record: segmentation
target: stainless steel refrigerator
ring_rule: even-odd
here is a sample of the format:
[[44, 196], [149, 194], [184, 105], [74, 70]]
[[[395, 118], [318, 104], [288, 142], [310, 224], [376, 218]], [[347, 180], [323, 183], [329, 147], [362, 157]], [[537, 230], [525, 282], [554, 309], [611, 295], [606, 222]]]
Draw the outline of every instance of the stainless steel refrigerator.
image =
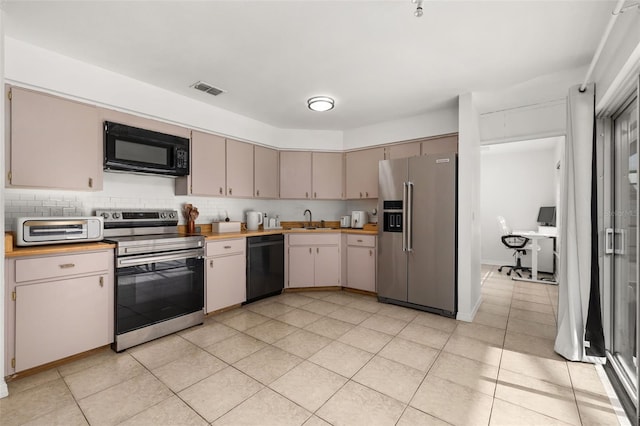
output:
[[382, 223], [379, 227], [378, 254], [378, 297], [380, 301], [412, 307], [452, 317], [457, 313], [457, 153], [447, 153], [400, 159], [379, 161], [379, 189], [378, 210], [382, 215]]

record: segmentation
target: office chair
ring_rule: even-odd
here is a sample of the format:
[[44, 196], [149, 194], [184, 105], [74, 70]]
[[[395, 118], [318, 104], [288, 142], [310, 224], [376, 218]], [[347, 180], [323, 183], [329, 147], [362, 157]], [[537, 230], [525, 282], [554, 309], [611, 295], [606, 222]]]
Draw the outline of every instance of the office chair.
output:
[[510, 228], [507, 225], [504, 217], [498, 216], [497, 218], [501, 234], [501, 242], [508, 248], [514, 250], [513, 256], [516, 258], [515, 265], [503, 265], [498, 268], [498, 272], [502, 272], [503, 267], [508, 269], [507, 275], [510, 276], [513, 271], [518, 277], [522, 277], [519, 271], [530, 271], [530, 268], [522, 266], [521, 259], [524, 254], [526, 254], [526, 247], [529, 242], [529, 238], [517, 235], [513, 235]]

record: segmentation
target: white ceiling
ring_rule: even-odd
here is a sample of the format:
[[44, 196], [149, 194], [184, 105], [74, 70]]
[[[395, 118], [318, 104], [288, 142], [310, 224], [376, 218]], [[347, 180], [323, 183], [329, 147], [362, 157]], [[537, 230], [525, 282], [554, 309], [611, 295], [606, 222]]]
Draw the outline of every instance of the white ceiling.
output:
[[[512, 87], [519, 87], [520, 105], [543, 100], [539, 97], [563, 97], [569, 85], [577, 84], [575, 70], [582, 70], [591, 60], [616, 0], [600, 1], [486, 1], [424, 0], [424, 17], [414, 18], [415, 5], [409, 0], [365, 1], [160, 1], [24, 1], [4, 0], [6, 35], [149, 83], [252, 118], [280, 128], [343, 130], [418, 114], [456, 104], [458, 95], [469, 91], [500, 94]], [[336, 109], [325, 113], [312, 112], [306, 108], [306, 99], [314, 95], [327, 95], [336, 99]], [[200, 79], [227, 91], [216, 98], [188, 87]], [[565, 91], [560, 95], [549, 89], [554, 85]], [[491, 102], [482, 106], [490, 111]]]

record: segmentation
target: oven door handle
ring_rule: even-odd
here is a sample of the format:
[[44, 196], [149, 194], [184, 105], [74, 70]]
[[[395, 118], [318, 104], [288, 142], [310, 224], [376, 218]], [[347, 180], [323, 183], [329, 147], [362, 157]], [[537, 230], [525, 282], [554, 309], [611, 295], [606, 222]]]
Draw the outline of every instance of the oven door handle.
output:
[[116, 261], [116, 266], [117, 268], [142, 265], [153, 263], [193, 258], [203, 258], [203, 249], [194, 249], [192, 250], [188, 250], [164, 254], [159, 254], [139, 256], [135, 256], [123, 258], [118, 258]]

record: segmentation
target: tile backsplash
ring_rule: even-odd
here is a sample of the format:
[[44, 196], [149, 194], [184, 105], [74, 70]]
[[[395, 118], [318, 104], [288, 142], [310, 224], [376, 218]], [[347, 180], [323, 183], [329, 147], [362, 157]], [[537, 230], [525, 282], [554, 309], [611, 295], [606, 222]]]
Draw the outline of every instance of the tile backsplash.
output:
[[[104, 173], [103, 191], [93, 192], [17, 189], [4, 189], [5, 215], [5, 230], [15, 230], [15, 221], [17, 217], [40, 216], [86, 216], [94, 214], [96, 209], [115, 208], [156, 209], [161, 208], [181, 210], [184, 204], [190, 203], [198, 208], [200, 215], [196, 223], [207, 223], [223, 219], [228, 215], [231, 220], [245, 221], [245, 212], [251, 210], [260, 211], [271, 216], [278, 215], [281, 220], [296, 221], [304, 220], [303, 210], [308, 209], [312, 211], [314, 220], [338, 220], [352, 210], [366, 210], [370, 212], [376, 207], [376, 200], [357, 200], [351, 201], [329, 200], [273, 200], [180, 196], [174, 196], [174, 180], [170, 178], [119, 173]], [[182, 216], [179, 222], [184, 225], [185, 221]]]

